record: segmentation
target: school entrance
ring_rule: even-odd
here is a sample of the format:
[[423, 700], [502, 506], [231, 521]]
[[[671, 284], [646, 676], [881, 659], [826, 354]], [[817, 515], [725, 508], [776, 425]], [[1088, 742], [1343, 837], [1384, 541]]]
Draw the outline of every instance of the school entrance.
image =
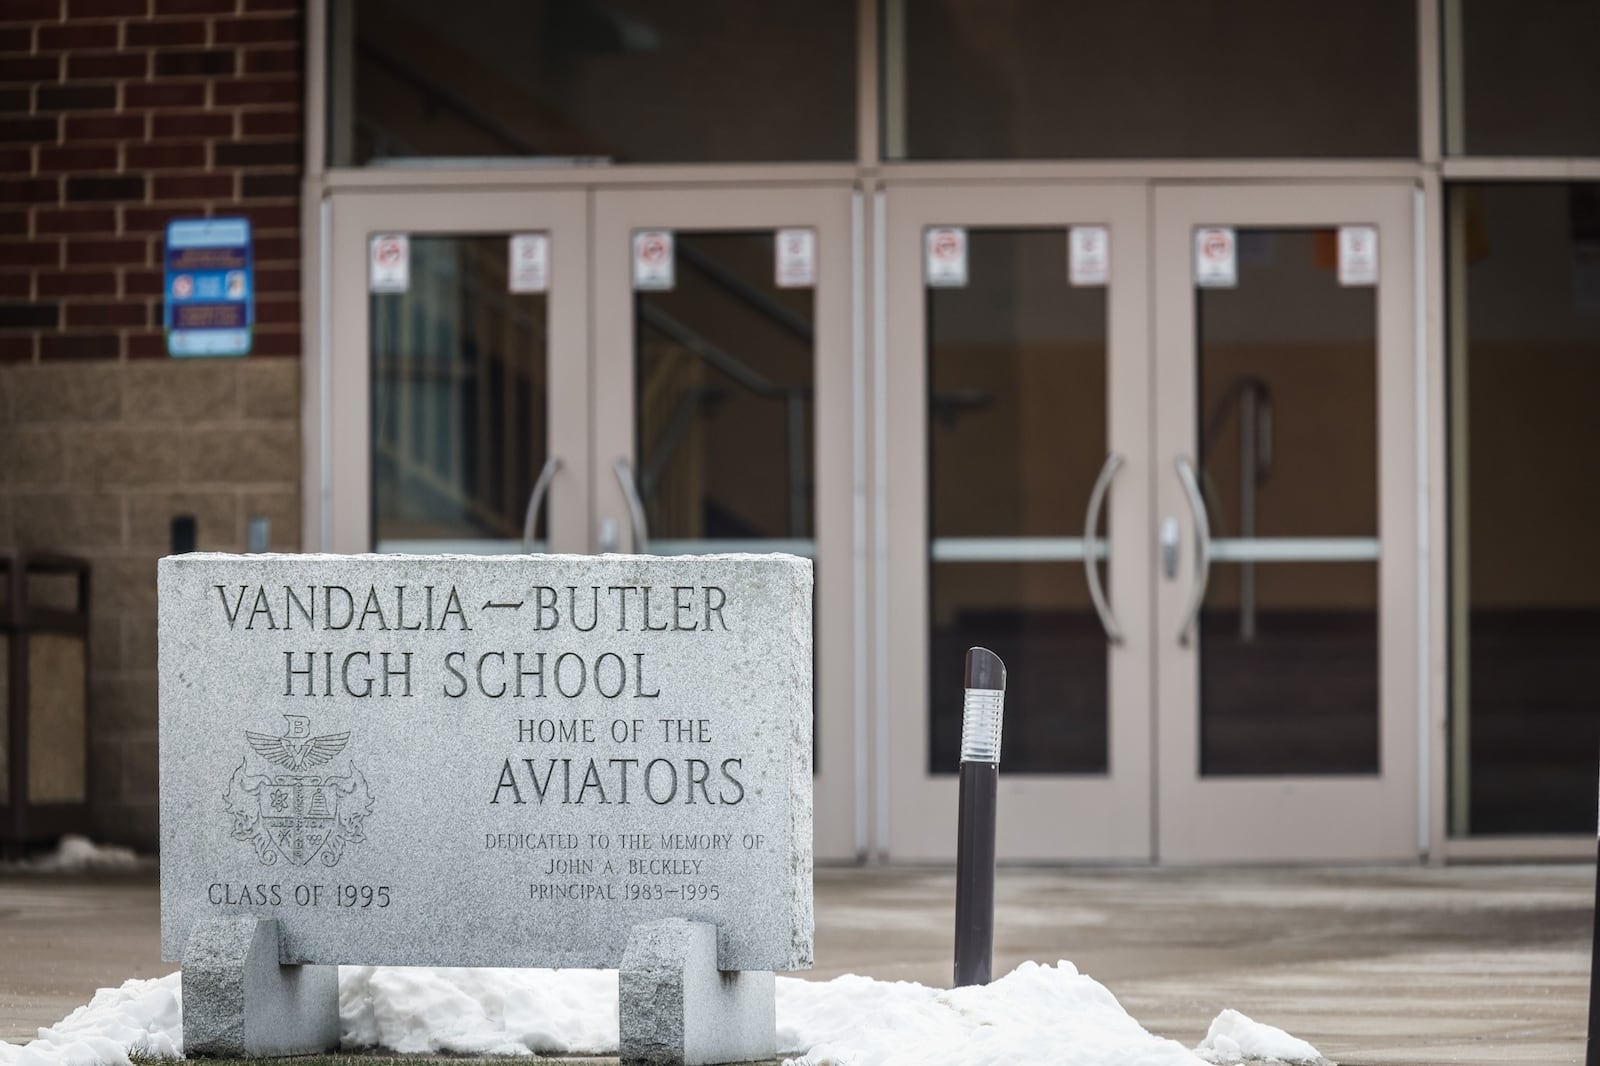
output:
[[541, 182], [513, 188], [363, 188], [330, 195], [325, 523], [333, 551], [790, 552], [816, 560], [816, 849], [820, 858], [952, 859], [962, 653], [975, 643], [997, 650], [1011, 671], [1003, 746], [1000, 857], [1011, 860], [1172, 862], [1402, 859], [1418, 853], [1414, 189], [1405, 183], [887, 182], [867, 194], [855, 182], [774, 176], [728, 184]]

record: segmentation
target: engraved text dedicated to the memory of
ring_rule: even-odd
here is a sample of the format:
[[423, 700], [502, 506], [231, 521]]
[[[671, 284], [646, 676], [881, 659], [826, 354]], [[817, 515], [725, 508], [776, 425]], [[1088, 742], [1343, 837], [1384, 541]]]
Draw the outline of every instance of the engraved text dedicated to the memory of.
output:
[[162, 559], [159, 576], [162, 955], [177, 960], [194, 921], [213, 916], [261, 915], [281, 922], [284, 962], [488, 966], [616, 966], [633, 925], [670, 916], [716, 923], [720, 968], [794, 970], [811, 965], [812, 564], [792, 557], [186, 555]]

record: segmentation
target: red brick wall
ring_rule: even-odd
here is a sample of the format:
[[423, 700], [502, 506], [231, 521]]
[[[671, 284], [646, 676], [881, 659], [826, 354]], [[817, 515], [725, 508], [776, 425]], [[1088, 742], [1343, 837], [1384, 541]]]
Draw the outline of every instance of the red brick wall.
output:
[[[92, 833], [100, 839], [153, 848], [157, 835], [155, 561], [169, 549], [172, 517], [194, 516], [201, 550], [240, 551], [251, 518], [267, 518], [274, 550], [296, 550], [300, 535], [300, 285], [299, 186], [301, 173], [304, 15], [299, 0], [0, 0], [0, 550], [49, 548], [88, 557], [93, 567], [88, 750]], [[255, 352], [246, 359], [166, 358], [161, 330], [163, 233], [169, 218], [240, 214], [254, 222], [258, 295]]]
[[254, 224], [258, 298], [255, 355], [299, 355], [299, 185], [301, 172], [304, 14], [301, 0], [0, 0], [0, 361], [161, 358], [162, 229], [171, 217], [244, 215]]

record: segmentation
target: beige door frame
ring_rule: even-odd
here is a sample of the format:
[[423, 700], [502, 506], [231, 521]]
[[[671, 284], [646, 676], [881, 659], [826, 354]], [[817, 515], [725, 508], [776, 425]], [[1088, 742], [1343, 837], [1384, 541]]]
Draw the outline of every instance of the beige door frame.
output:
[[965, 187], [890, 186], [886, 191], [887, 472], [888, 576], [888, 706], [888, 854], [898, 861], [947, 861], [955, 858], [956, 777], [928, 773], [929, 647], [926, 310], [921, 237], [926, 226], [1043, 228], [1106, 224], [1111, 232], [1107, 370], [1108, 448], [1126, 459], [1106, 499], [1110, 602], [1126, 638], [1120, 646], [1108, 646], [1109, 773], [1104, 775], [1002, 775], [997, 853], [1003, 861], [1150, 861], [1152, 820], [1148, 602], [1152, 569], [1144, 546], [1149, 522], [1150, 447], [1148, 430], [1147, 194], [1142, 186], [1051, 184]]
[[[1417, 469], [1413, 187], [1409, 184], [1160, 186], [1154, 190], [1155, 514], [1179, 520], [1183, 547], [1177, 580], [1156, 582], [1153, 643], [1157, 682], [1158, 855], [1163, 863], [1416, 860], [1419, 848], [1417, 691], [1418, 623]], [[1173, 468], [1176, 456], [1193, 456], [1196, 445], [1195, 295], [1191, 236], [1196, 226], [1327, 226], [1371, 223], [1379, 227], [1380, 281], [1377, 292], [1379, 499], [1380, 771], [1376, 776], [1201, 778], [1198, 751], [1198, 651], [1177, 639], [1193, 581], [1195, 523]]]
[[327, 386], [323, 424], [328, 440], [323, 507], [330, 511], [329, 540], [320, 550], [344, 553], [372, 552], [370, 411], [371, 396], [368, 270], [368, 241], [373, 234], [506, 234], [543, 231], [550, 235], [551, 249], [547, 369], [550, 397], [548, 454], [562, 458], [546, 500], [552, 552], [587, 552], [590, 523], [590, 385], [588, 365], [588, 240], [586, 194], [572, 190], [541, 190], [530, 192], [442, 190], [374, 193], [331, 199], [327, 306], [330, 350], [325, 356]]
[[855, 279], [852, 189], [851, 185], [759, 188], [727, 187], [595, 190], [593, 194], [594, 461], [590, 465], [595, 540], [603, 522], [615, 522], [621, 551], [633, 548], [628, 504], [612, 464], [624, 457], [636, 467], [634, 417], [635, 352], [631, 238], [634, 230], [774, 230], [781, 227], [813, 227], [817, 233], [817, 283], [815, 294], [814, 525], [817, 567], [815, 642], [818, 721], [814, 799], [814, 848], [820, 862], [858, 859], [857, 803], [867, 803], [867, 792], [857, 773], [855, 675], [858, 654], [853, 615], [855, 494], [852, 485], [855, 421], [852, 416], [852, 357]]

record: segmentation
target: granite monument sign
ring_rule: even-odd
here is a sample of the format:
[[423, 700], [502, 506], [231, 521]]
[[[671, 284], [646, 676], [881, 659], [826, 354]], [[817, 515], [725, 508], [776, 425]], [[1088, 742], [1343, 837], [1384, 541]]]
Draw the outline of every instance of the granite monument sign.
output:
[[[630, 1028], [625, 957], [651, 958], [657, 981], [680, 952], [700, 953], [704, 970], [768, 972], [809, 967], [812, 947], [811, 836], [811, 563], [786, 556], [634, 557], [194, 556], [170, 556], [159, 564], [162, 954], [185, 961], [187, 1030], [190, 967], [235, 973], [226, 1002], [248, 997], [250, 967], [228, 955], [275, 936], [281, 1014], [327, 998], [312, 970], [333, 964], [624, 967], [624, 1053]], [[219, 1049], [248, 1053], [248, 1016], [224, 1007]], [[771, 1012], [771, 976], [740, 993]], [[756, 1053], [771, 1024], [757, 1020]]]

